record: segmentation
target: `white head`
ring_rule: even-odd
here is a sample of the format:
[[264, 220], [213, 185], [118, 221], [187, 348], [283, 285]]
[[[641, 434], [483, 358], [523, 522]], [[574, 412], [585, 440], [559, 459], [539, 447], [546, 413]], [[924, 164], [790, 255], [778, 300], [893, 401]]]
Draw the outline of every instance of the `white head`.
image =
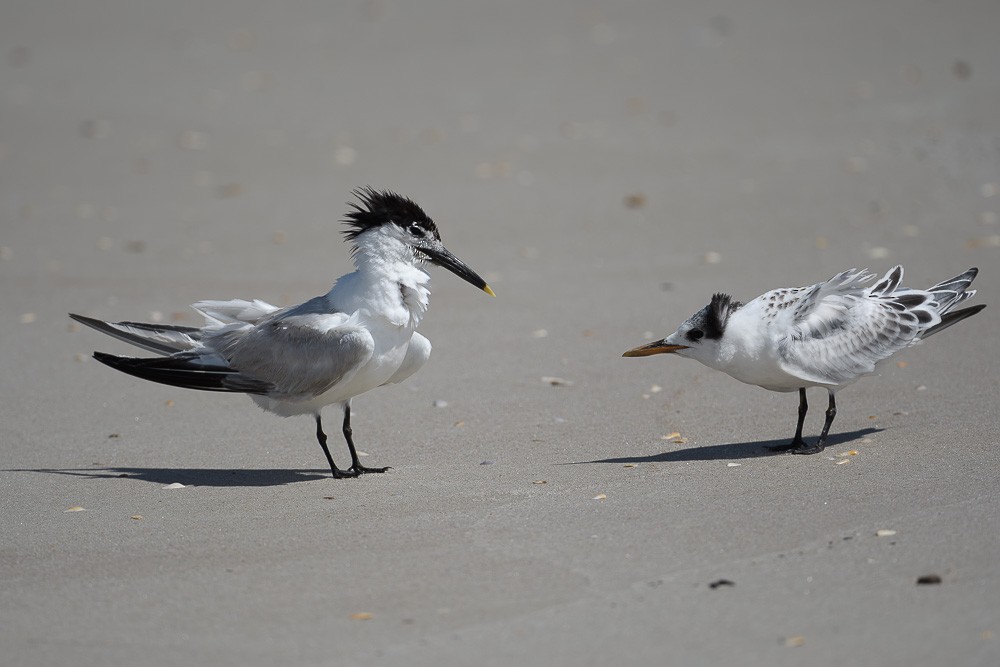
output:
[[716, 293], [710, 303], [683, 322], [675, 332], [663, 339], [628, 350], [622, 355], [626, 357], [639, 357], [667, 353], [675, 353], [681, 356], [695, 359], [709, 366], [714, 366], [713, 361], [719, 357], [719, 351], [729, 317], [743, 305], [726, 294]]

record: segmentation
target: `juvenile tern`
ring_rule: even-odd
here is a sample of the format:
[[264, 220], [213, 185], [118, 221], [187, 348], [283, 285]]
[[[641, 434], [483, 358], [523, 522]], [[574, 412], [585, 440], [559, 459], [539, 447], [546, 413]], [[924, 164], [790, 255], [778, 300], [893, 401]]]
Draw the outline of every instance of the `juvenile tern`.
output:
[[[284, 310], [259, 300], [201, 301], [192, 306], [206, 319], [203, 327], [127, 322], [110, 323], [70, 313], [75, 321], [162, 356], [150, 358], [134, 358], [94, 352], [95, 359], [126, 374], [169, 385], [209, 391], [246, 393], [260, 407], [281, 416], [313, 415], [316, 425], [316, 435], [335, 479], [388, 470], [361, 466], [353, 440], [350, 419], [352, 398], [379, 386], [401, 382], [422, 367], [430, 355], [431, 343], [416, 330], [429, 305], [429, 275], [421, 268], [425, 260], [443, 267], [494, 297], [488, 283], [443, 246], [436, 225], [415, 202], [389, 191], [379, 191], [368, 187], [353, 192], [360, 202], [346, 215], [344, 237], [353, 244], [352, 255], [356, 270], [338, 279], [328, 293]], [[339, 405], [343, 412], [343, 432], [353, 462], [348, 469], [338, 469], [329, 451], [320, 412], [327, 405]]]
[[[798, 391], [800, 400], [796, 432], [792, 443], [770, 448], [802, 455], [822, 452], [836, 412], [835, 392], [874, 371], [877, 364], [901, 350], [983, 310], [984, 304], [953, 311], [953, 307], [976, 294], [968, 289], [978, 272], [976, 268], [924, 290], [900, 287], [904, 269], [897, 265], [872, 287], [863, 286], [876, 276], [864, 270], [851, 269], [809, 287], [774, 289], [743, 305], [726, 294], [716, 293], [709, 304], [686, 320], [675, 332], [666, 338], [625, 351], [624, 357], [640, 357], [669, 352], [692, 358], [711, 368], [725, 372], [737, 380], [778, 392]], [[801, 436], [807, 410], [806, 391], [807, 387], [824, 387], [830, 393], [824, 426], [816, 445], [806, 445]]]

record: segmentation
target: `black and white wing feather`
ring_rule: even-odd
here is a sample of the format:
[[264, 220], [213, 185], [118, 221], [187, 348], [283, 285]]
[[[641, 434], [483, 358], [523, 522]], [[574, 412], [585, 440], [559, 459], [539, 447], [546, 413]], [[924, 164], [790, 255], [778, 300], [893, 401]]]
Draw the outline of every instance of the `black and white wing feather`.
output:
[[877, 363], [915, 342], [928, 332], [933, 334], [942, 322], [942, 313], [971, 294], [964, 291], [976, 274], [974, 270], [926, 290], [917, 290], [900, 287], [903, 271], [897, 265], [871, 288], [864, 287], [875, 275], [854, 269], [840, 273], [828, 281], [809, 288], [792, 310], [792, 323], [789, 333], [778, 342], [778, 357], [782, 370], [806, 381], [830, 385], [841, 385], [873, 372]]

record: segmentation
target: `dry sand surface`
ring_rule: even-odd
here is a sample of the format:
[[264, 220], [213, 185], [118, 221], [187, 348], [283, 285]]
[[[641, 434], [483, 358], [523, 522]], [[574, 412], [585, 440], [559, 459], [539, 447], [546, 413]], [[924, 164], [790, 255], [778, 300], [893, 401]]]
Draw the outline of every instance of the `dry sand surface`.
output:
[[[6, 0], [0, 7], [0, 407], [0, 661], [10, 665], [966, 665], [1000, 665], [1000, 493], [997, 334], [1000, 323], [1000, 5], [995, 0], [679, 2], [171, 2]], [[285, 305], [322, 293], [352, 266], [338, 224], [354, 186], [390, 187], [416, 199], [438, 223], [447, 245], [492, 283], [495, 300], [435, 267], [433, 304], [421, 330], [436, 346], [430, 364], [406, 383], [357, 398], [353, 431], [369, 465], [393, 465], [386, 475], [331, 481], [308, 418], [278, 419], [239, 396], [204, 394], [139, 382], [92, 361], [91, 350], [126, 353], [126, 345], [70, 325], [69, 310], [105, 319], [196, 322], [187, 304], [203, 298], [259, 298]], [[623, 350], [671, 331], [719, 290], [747, 300], [772, 287], [806, 285], [856, 265], [882, 272], [898, 262], [921, 288], [976, 265], [982, 314], [902, 354], [840, 395], [833, 445], [817, 457], [770, 456], [763, 447], [792, 437], [797, 403], [679, 358], [621, 359]], [[826, 396], [816, 390], [806, 434], [819, 432]], [[327, 418], [336, 455], [346, 456], [332, 412]]]

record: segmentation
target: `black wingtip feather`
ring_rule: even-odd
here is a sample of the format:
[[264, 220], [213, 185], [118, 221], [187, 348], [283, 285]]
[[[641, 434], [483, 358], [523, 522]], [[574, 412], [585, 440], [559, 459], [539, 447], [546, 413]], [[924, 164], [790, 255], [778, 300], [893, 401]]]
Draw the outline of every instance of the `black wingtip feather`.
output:
[[922, 335], [924, 339], [949, 327], [967, 318], [977, 314], [986, 307], [986, 303], [962, 309], [957, 311], [949, 312], [943, 315], [940, 323], [925, 331]]
[[138, 378], [167, 385], [199, 390], [235, 393], [266, 393], [267, 389], [262, 382], [260, 387], [251, 384], [241, 383], [241, 389], [235, 389], [227, 384], [227, 380], [237, 372], [226, 369], [215, 369], [193, 366], [188, 359], [181, 357], [153, 358], [139, 358], [123, 357], [95, 351], [93, 357], [98, 361], [116, 370]]

